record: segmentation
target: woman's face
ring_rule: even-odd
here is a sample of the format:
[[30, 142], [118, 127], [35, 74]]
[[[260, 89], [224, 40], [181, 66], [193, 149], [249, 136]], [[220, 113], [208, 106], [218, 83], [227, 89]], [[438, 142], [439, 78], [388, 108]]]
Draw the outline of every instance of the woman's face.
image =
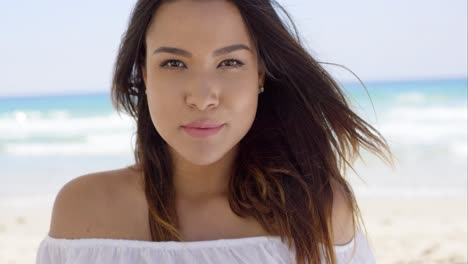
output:
[[[215, 0], [209, 1], [187, 1], [179, 0], [164, 3], [156, 12], [146, 35], [146, 63], [142, 69], [151, 118], [155, 128], [167, 143], [170, 149], [189, 162], [199, 165], [208, 165], [219, 160], [236, 146], [249, 130], [255, 118], [260, 87], [263, 83], [263, 72], [258, 69], [256, 52], [242, 18], [236, 6], [226, 1]], [[200, 119], [207, 119], [224, 125], [216, 134], [203, 137], [192, 136], [182, 127], [186, 124]]]

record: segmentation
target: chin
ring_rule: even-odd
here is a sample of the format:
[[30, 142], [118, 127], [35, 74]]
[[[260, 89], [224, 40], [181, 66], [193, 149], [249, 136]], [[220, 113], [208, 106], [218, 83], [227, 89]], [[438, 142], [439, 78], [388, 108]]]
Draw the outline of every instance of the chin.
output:
[[227, 151], [222, 151], [221, 146], [217, 145], [213, 145], [212, 147], [208, 147], [198, 148], [196, 146], [182, 145], [181, 146], [171, 147], [172, 151], [171, 152], [186, 162], [190, 163], [194, 165], [202, 166], [206, 166], [215, 163], [221, 159], [225, 155]]
[[223, 155], [219, 155], [218, 153], [213, 152], [211, 153], [199, 153], [183, 155], [182, 153], [178, 154], [180, 155], [188, 162], [194, 165], [201, 166], [207, 166], [215, 163], [222, 159]]

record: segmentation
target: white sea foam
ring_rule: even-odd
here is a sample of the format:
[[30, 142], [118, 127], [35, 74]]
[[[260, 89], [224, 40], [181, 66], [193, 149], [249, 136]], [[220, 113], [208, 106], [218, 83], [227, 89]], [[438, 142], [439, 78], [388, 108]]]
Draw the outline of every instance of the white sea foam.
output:
[[4, 118], [0, 119], [0, 139], [7, 139], [24, 138], [41, 134], [53, 136], [68, 135], [75, 135], [86, 134], [90, 132], [101, 131], [105, 131], [126, 130], [130, 129], [133, 121], [126, 116], [120, 117], [116, 114], [112, 114], [107, 116], [85, 117], [75, 118], [65, 118], [66, 114], [59, 114], [58, 116], [51, 118], [44, 118], [40, 116], [37, 118], [29, 117], [29, 115], [24, 115], [24, 111], [17, 114], [19, 118]]
[[402, 119], [414, 121], [427, 121], [431, 122], [450, 121], [466, 121], [468, 113], [467, 112], [467, 106], [465, 105], [463, 106], [427, 106], [423, 107], [407, 106], [400, 106], [392, 108], [386, 113], [385, 112], [385, 117], [391, 119], [396, 119], [400, 120]]
[[392, 108], [380, 116], [379, 124], [377, 127], [387, 138], [398, 143], [414, 145], [417, 144], [435, 144], [443, 142], [452, 145], [467, 138], [467, 107], [405, 107], [401, 106]]
[[112, 141], [114, 142], [105, 143], [103, 144], [99, 142], [88, 142], [83, 144], [75, 143], [41, 143], [19, 144], [7, 144], [5, 147], [5, 151], [7, 154], [20, 155], [60, 155], [58, 154], [67, 155], [99, 154], [125, 154], [129, 153], [132, 149], [130, 142], [126, 143], [119, 143], [119, 141]]
[[132, 142], [132, 135], [135, 130], [134, 120], [127, 116], [121, 116], [114, 114], [89, 117], [72, 117], [65, 111], [55, 111], [47, 114], [47, 116], [39, 112], [31, 112], [17, 111], [13, 114], [5, 115], [0, 119], [0, 151], [9, 154], [19, 155], [28, 154], [117, 154], [131, 152]]

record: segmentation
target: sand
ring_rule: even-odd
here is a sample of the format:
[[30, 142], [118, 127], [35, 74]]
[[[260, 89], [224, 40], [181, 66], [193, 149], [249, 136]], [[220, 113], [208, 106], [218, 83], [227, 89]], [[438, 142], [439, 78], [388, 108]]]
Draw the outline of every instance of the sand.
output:
[[[358, 197], [358, 199], [367, 228], [371, 244], [374, 250], [378, 263], [467, 263], [467, 201], [465, 197], [420, 197], [416, 198], [364, 197]], [[0, 203], [0, 263], [4, 264], [23, 263], [34, 263], [37, 250], [40, 242], [48, 233], [52, 205], [45, 202], [39, 203], [15, 203], [4, 201]]]
[[375, 198], [369, 199], [359, 199], [360, 206], [370, 239], [378, 263], [467, 263], [467, 200], [463, 198], [426, 198]]

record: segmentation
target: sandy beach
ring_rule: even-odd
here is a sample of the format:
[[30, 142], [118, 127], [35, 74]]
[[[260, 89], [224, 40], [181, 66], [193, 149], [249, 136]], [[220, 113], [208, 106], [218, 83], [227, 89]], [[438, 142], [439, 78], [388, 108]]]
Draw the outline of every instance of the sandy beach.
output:
[[370, 238], [378, 263], [467, 263], [467, 203], [465, 198], [419, 198], [382, 198], [360, 199], [360, 205]]
[[[467, 263], [467, 201], [462, 197], [413, 197], [409, 198], [373, 197], [358, 197], [363, 216], [366, 223], [371, 245], [374, 249], [378, 263]], [[51, 210], [52, 206], [43, 201], [34, 205], [3, 201], [0, 205], [0, 263], [7, 264], [19, 264], [34, 263], [38, 245], [47, 234], [49, 227]]]

